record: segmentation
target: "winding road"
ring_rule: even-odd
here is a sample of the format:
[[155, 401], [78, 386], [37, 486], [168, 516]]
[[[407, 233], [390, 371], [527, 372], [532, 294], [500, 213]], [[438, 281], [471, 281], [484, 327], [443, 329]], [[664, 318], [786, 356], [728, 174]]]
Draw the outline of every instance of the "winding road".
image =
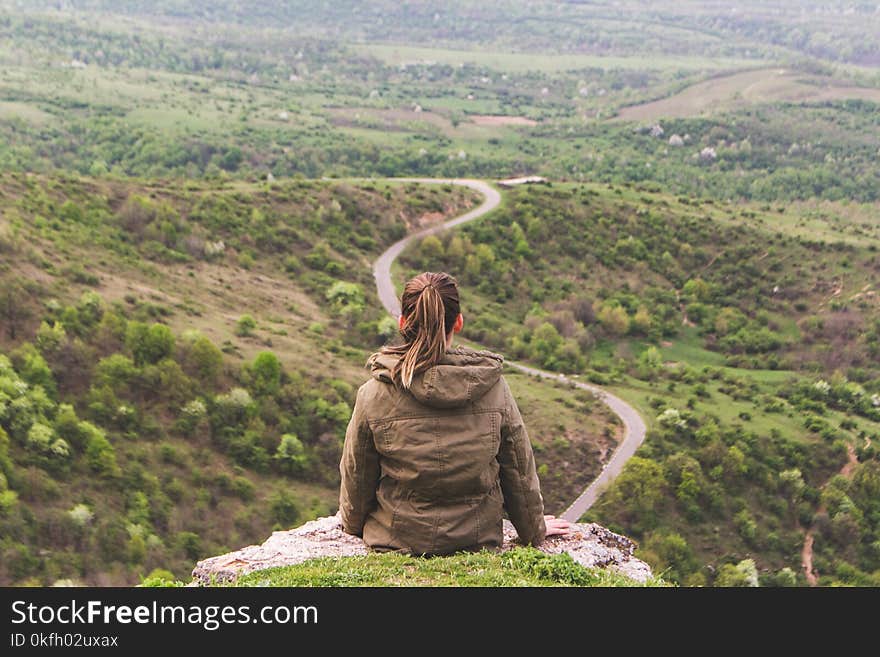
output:
[[[600, 474], [572, 503], [559, 517], [575, 523], [593, 504], [599, 495], [622, 470], [625, 464], [645, 439], [646, 425], [635, 409], [622, 399], [597, 386], [577, 381], [565, 375], [542, 370], [511, 361], [505, 360], [506, 365], [530, 375], [561, 382], [592, 393], [609, 407], [620, 419], [624, 427], [624, 436]], [[391, 275], [391, 267], [394, 261], [412, 241], [479, 218], [496, 208], [502, 200], [498, 191], [484, 181], [468, 179], [394, 178], [388, 180], [400, 182], [413, 182], [425, 184], [449, 184], [469, 187], [484, 195], [485, 201], [475, 209], [445, 222], [413, 233], [393, 244], [374, 262], [373, 269], [379, 299], [387, 311], [396, 318], [400, 315], [400, 306]]]

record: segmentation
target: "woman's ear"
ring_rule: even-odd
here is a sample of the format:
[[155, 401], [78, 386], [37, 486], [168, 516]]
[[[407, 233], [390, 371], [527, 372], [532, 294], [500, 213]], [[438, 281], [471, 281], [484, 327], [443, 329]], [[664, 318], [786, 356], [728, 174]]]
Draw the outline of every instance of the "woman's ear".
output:
[[460, 312], [457, 317], [453, 326], [453, 333], [461, 333], [463, 326], [463, 316]]
[[398, 318], [398, 326], [401, 331], [404, 327], [406, 323], [406, 319], [405, 319], [404, 315], [401, 314]]

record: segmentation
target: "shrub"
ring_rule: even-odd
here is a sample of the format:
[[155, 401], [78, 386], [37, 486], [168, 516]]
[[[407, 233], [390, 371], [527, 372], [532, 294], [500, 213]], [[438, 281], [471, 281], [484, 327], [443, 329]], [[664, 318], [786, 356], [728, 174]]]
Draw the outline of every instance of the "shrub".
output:
[[284, 434], [281, 437], [276, 453], [274, 457], [281, 471], [291, 474], [299, 474], [307, 470], [308, 464], [308, 460], [304, 450], [304, 446], [297, 436], [293, 434]]
[[253, 330], [257, 329], [257, 322], [251, 315], [245, 314], [240, 317], [236, 325], [235, 334], [241, 337], [246, 337], [252, 335]]
[[187, 331], [183, 335], [181, 340], [176, 349], [176, 358], [186, 374], [202, 384], [210, 386], [214, 385], [223, 365], [223, 355], [220, 349], [215, 345], [207, 337], [196, 331]]
[[257, 394], [272, 395], [277, 393], [280, 387], [282, 371], [281, 363], [277, 356], [271, 351], [262, 351], [255, 358], [249, 369], [252, 381], [252, 387]]
[[194, 560], [198, 559], [202, 551], [201, 540], [198, 534], [188, 531], [177, 532], [175, 541], [177, 548], [183, 552], [189, 560]]
[[94, 514], [89, 507], [85, 504], [80, 503], [71, 508], [67, 513], [69, 517], [76, 526], [80, 527], [84, 527], [90, 524], [94, 518]]
[[299, 509], [295, 499], [286, 489], [278, 489], [269, 499], [269, 506], [271, 517], [277, 525], [285, 529], [294, 526], [299, 517]]
[[250, 480], [245, 477], [239, 476], [234, 479], [232, 483], [232, 492], [243, 501], [248, 502], [253, 500], [255, 495], [256, 487]]
[[32, 343], [24, 343], [12, 353], [13, 361], [16, 362], [20, 378], [32, 386], [40, 386], [53, 398], [56, 393], [56, 384], [52, 372], [43, 356]]
[[81, 422], [81, 432], [86, 435], [86, 460], [91, 470], [101, 476], [112, 477], [121, 474], [116, 460], [115, 451], [112, 445], [100, 429], [88, 422]]
[[757, 568], [753, 559], [744, 559], [735, 565], [733, 564], [725, 564], [719, 570], [714, 583], [715, 587], [755, 587], [759, 586]]
[[173, 573], [165, 569], [156, 568], [141, 580], [140, 587], [176, 587], [183, 586], [182, 582], [176, 579]]
[[171, 356], [174, 350], [175, 338], [169, 327], [163, 324], [155, 323], [149, 326], [141, 322], [130, 322], [127, 327], [126, 338], [126, 344], [133, 354], [135, 363], [141, 365], [148, 363], [156, 363], [164, 358]]
[[129, 386], [135, 383], [140, 375], [140, 370], [132, 360], [123, 354], [117, 353], [102, 359], [97, 364], [93, 381], [93, 387], [108, 387], [114, 390], [125, 390]]
[[18, 495], [15, 491], [9, 490], [0, 490], [0, 518], [3, 518], [7, 517], [17, 504], [18, 500]]
[[44, 354], [50, 354], [56, 351], [67, 339], [67, 335], [62, 323], [56, 320], [50, 327], [49, 323], [43, 320], [40, 325], [35, 340], [37, 348]]

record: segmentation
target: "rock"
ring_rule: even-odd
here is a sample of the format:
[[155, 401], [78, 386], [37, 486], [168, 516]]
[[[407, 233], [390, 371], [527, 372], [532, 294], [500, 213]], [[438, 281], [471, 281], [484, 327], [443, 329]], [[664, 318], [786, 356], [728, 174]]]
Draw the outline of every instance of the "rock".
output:
[[[292, 530], [275, 532], [261, 545], [252, 545], [233, 552], [199, 561], [192, 572], [193, 586], [212, 582], [231, 582], [241, 575], [268, 568], [297, 564], [318, 557], [339, 557], [365, 555], [370, 552], [361, 539], [343, 532], [338, 516], [329, 516], [314, 520]], [[653, 576], [650, 567], [633, 556], [636, 545], [633, 541], [594, 523], [572, 523], [570, 535], [549, 537], [538, 548], [548, 554], [568, 553], [575, 561], [587, 567], [610, 568], [641, 583]], [[505, 519], [503, 551], [517, 546], [517, 534], [511, 523]]]

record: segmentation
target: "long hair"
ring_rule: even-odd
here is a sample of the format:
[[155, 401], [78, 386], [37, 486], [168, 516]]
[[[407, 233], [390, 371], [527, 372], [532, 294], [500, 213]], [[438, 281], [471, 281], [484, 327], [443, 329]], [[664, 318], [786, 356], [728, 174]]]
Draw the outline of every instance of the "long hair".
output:
[[446, 339], [460, 313], [459, 294], [456, 279], [444, 272], [425, 272], [416, 276], [406, 283], [401, 299], [401, 312], [405, 322], [399, 333], [403, 340], [403, 344], [383, 347], [380, 353], [402, 355], [392, 370], [392, 378], [408, 390], [411, 386], [414, 375], [436, 365], [446, 353]]

